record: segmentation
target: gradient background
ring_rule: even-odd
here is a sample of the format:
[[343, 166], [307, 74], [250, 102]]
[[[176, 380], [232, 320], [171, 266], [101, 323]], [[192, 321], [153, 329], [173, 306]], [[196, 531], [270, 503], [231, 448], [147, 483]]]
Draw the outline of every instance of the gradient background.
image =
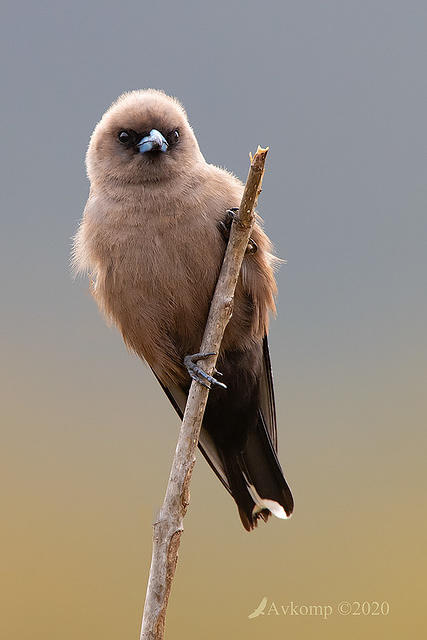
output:
[[[90, 132], [110, 102], [125, 89], [159, 87], [183, 100], [207, 161], [224, 165], [245, 180], [249, 154], [258, 144], [271, 146], [260, 209], [278, 254], [289, 261], [279, 272], [279, 314], [271, 329], [282, 462], [295, 495], [296, 511], [289, 523], [275, 520], [248, 536], [242, 528], [234, 505], [203, 460], [196, 465], [189, 510], [167, 620], [168, 638], [381, 638], [422, 637], [425, 624], [426, 459], [426, 323], [427, 4], [423, 1], [216, 2], [78, 2], [7, 2], [4, 6], [0, 42], [3, 71], [1, 170], [2, 185], [1, 281], [2, 539], [0, 636], [9, 640], [137, 639], [151, 554], [151, 522], [162, 499], [177, 435], [178, 420], [152, 375], [125, 349], [117, 332], [106, 327], [83, 281], [73, 282], [69, 272], [70, 239], [75, 231], [89, 191], [83, 161]], [[277, 604], [336, 604], [342, 600], [390, 601], [389, 617], [331, 616], [327, 622], [315, 617], [247, 617], [264, 595]]]

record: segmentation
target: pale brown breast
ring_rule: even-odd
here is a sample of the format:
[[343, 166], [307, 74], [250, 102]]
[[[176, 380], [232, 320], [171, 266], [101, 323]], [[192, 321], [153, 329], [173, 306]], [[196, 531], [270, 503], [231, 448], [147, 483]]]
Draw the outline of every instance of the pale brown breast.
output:
[[185, 221], [166, 216], [162, 219], [150, 220], [144, 225], [124, 227], [117, 233], [112, 229], [103, 234], [103, 248], [98, 249], [96, 287], [93, 293], [99, 305], [120, 329], [127, 344], [152, 366], [159, 365], [175, 369], [187, 353], [195, 352], [199, 348], [211, 298], [219, 270], [224, 249], [224, 243], [213, 221], [200, 216], [199, 211]]

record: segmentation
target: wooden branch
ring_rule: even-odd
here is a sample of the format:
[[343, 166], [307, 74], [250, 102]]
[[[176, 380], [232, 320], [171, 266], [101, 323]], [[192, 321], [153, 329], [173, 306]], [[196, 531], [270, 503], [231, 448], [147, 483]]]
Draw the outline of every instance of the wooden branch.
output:
[[[189, 488], [202, 421], [210, 390], [196, 381], [192, 381], [187, 401], [165, 497], [158, 517], [153, 526], [153, 544], [152, 559], [142, 622], [141, 640], [163, 640], [167, 604], [176, 567], [181, 534], [183, 530], [183, 521], [189, 502]], [[255, 219], [255, 208], [261, 187], [265, 161], [268, 149], [259, 148], [252, 160], [237, 220], [231, 226], [231, 231], [222, 266], [211, 305], [203, 338], [200, 352], [218, 354], [225, 329], [232, 315], [234, 294], [242, 263]], [[212, 376], [217, 358], [217, 354], [199, 363]]]

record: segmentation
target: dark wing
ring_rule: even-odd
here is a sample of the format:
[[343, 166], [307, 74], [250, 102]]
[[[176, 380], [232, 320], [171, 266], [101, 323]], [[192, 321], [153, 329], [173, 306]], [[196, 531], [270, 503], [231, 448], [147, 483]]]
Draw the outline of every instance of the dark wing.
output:
[[[263, 341], [263, 364], [260, 379], [259, 413], [262, 422], [269, 436], [276, 454], [277, 452], [277, 430], [275, 405], [272, 372], [267, 335], [265, 335]], [[202, 427], [199, 439], [199, 448], [209, 464], [227, 490], [231, 493], [228, 479], [220, 456], [218, 450], [209, 433]], [[177, 385], [166, 386], [162, 382], [154, 369], [152, 368], [153, 372], [179, 417], [182, 420], [187, 398], [187, 392]]]
[[[208, 463], [220, 480], [226, 489], [231, 493], [227, 477], [216, 446], [208, 432], [202, 426], [198, 445], [200, 450]], [[153, 367], [152, 370], [158, 381], [181, 420], [182, 420], [187, 399], [187, 393], [178, 385], [171, 384], [169, 387], [163, 384]]]
[[[249, 531], [255, 527], [259, 516], [266, 520], [270, 512], [280, 518], [289, 517], [293, 509], [293, 499], [277, 457], [277, 428], [272, 376], [267, 337], [265, 336], [262, 344], [263, 354], [262, 365], [258, 380], [253, 382], [251, 388], [247, 387], [248, 373], [245, 369], [248, 365], [247, 360], [242, 360], [239, 372], [239, 355], [235, 363], [236, 353], [225, 355], [221, 365], [224, 372], [229, 369], [235, 372], [227, 397], [210, 396], [199, 439], [199, 448], [209, 464], [237, 504], [243, 525]], [[172, 383], [167, 386], [162, 383], [157, 372], [153, 371], [167, 396], [181, 419], [183, 415], [187, 398], [187, 390]], [[260, 343], [256, 348], [261, 349]]]
[[263, 341], [263, 365], [260, 380], [260, 394], [259, 407], [263, 422], [267, 432], [269, 435], [275, 451], [277, 452], [277, 429], [275, 403], [274, 395], [272, 371], [269, 350], [267, 335], [265, 335]]

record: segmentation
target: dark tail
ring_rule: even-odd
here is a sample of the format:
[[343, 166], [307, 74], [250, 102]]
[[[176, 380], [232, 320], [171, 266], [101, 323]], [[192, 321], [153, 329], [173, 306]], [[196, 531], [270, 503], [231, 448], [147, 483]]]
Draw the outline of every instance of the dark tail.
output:
[[241, 520], [246, 530], [251, 531], [256, 525], [259, 517], [266, 521], [271, 513], [276, 516], [284, 519], [290, 516], [293, 510], [293, 497], [285, 479], [279, 462], [270, 438], [266, 430], [261, 414], [259, 414], [258, 422], [249, 432], [243, 450], [234, 452], [228, 451], [222, 453], [223, 462], [232, 495], [238, 507]]

